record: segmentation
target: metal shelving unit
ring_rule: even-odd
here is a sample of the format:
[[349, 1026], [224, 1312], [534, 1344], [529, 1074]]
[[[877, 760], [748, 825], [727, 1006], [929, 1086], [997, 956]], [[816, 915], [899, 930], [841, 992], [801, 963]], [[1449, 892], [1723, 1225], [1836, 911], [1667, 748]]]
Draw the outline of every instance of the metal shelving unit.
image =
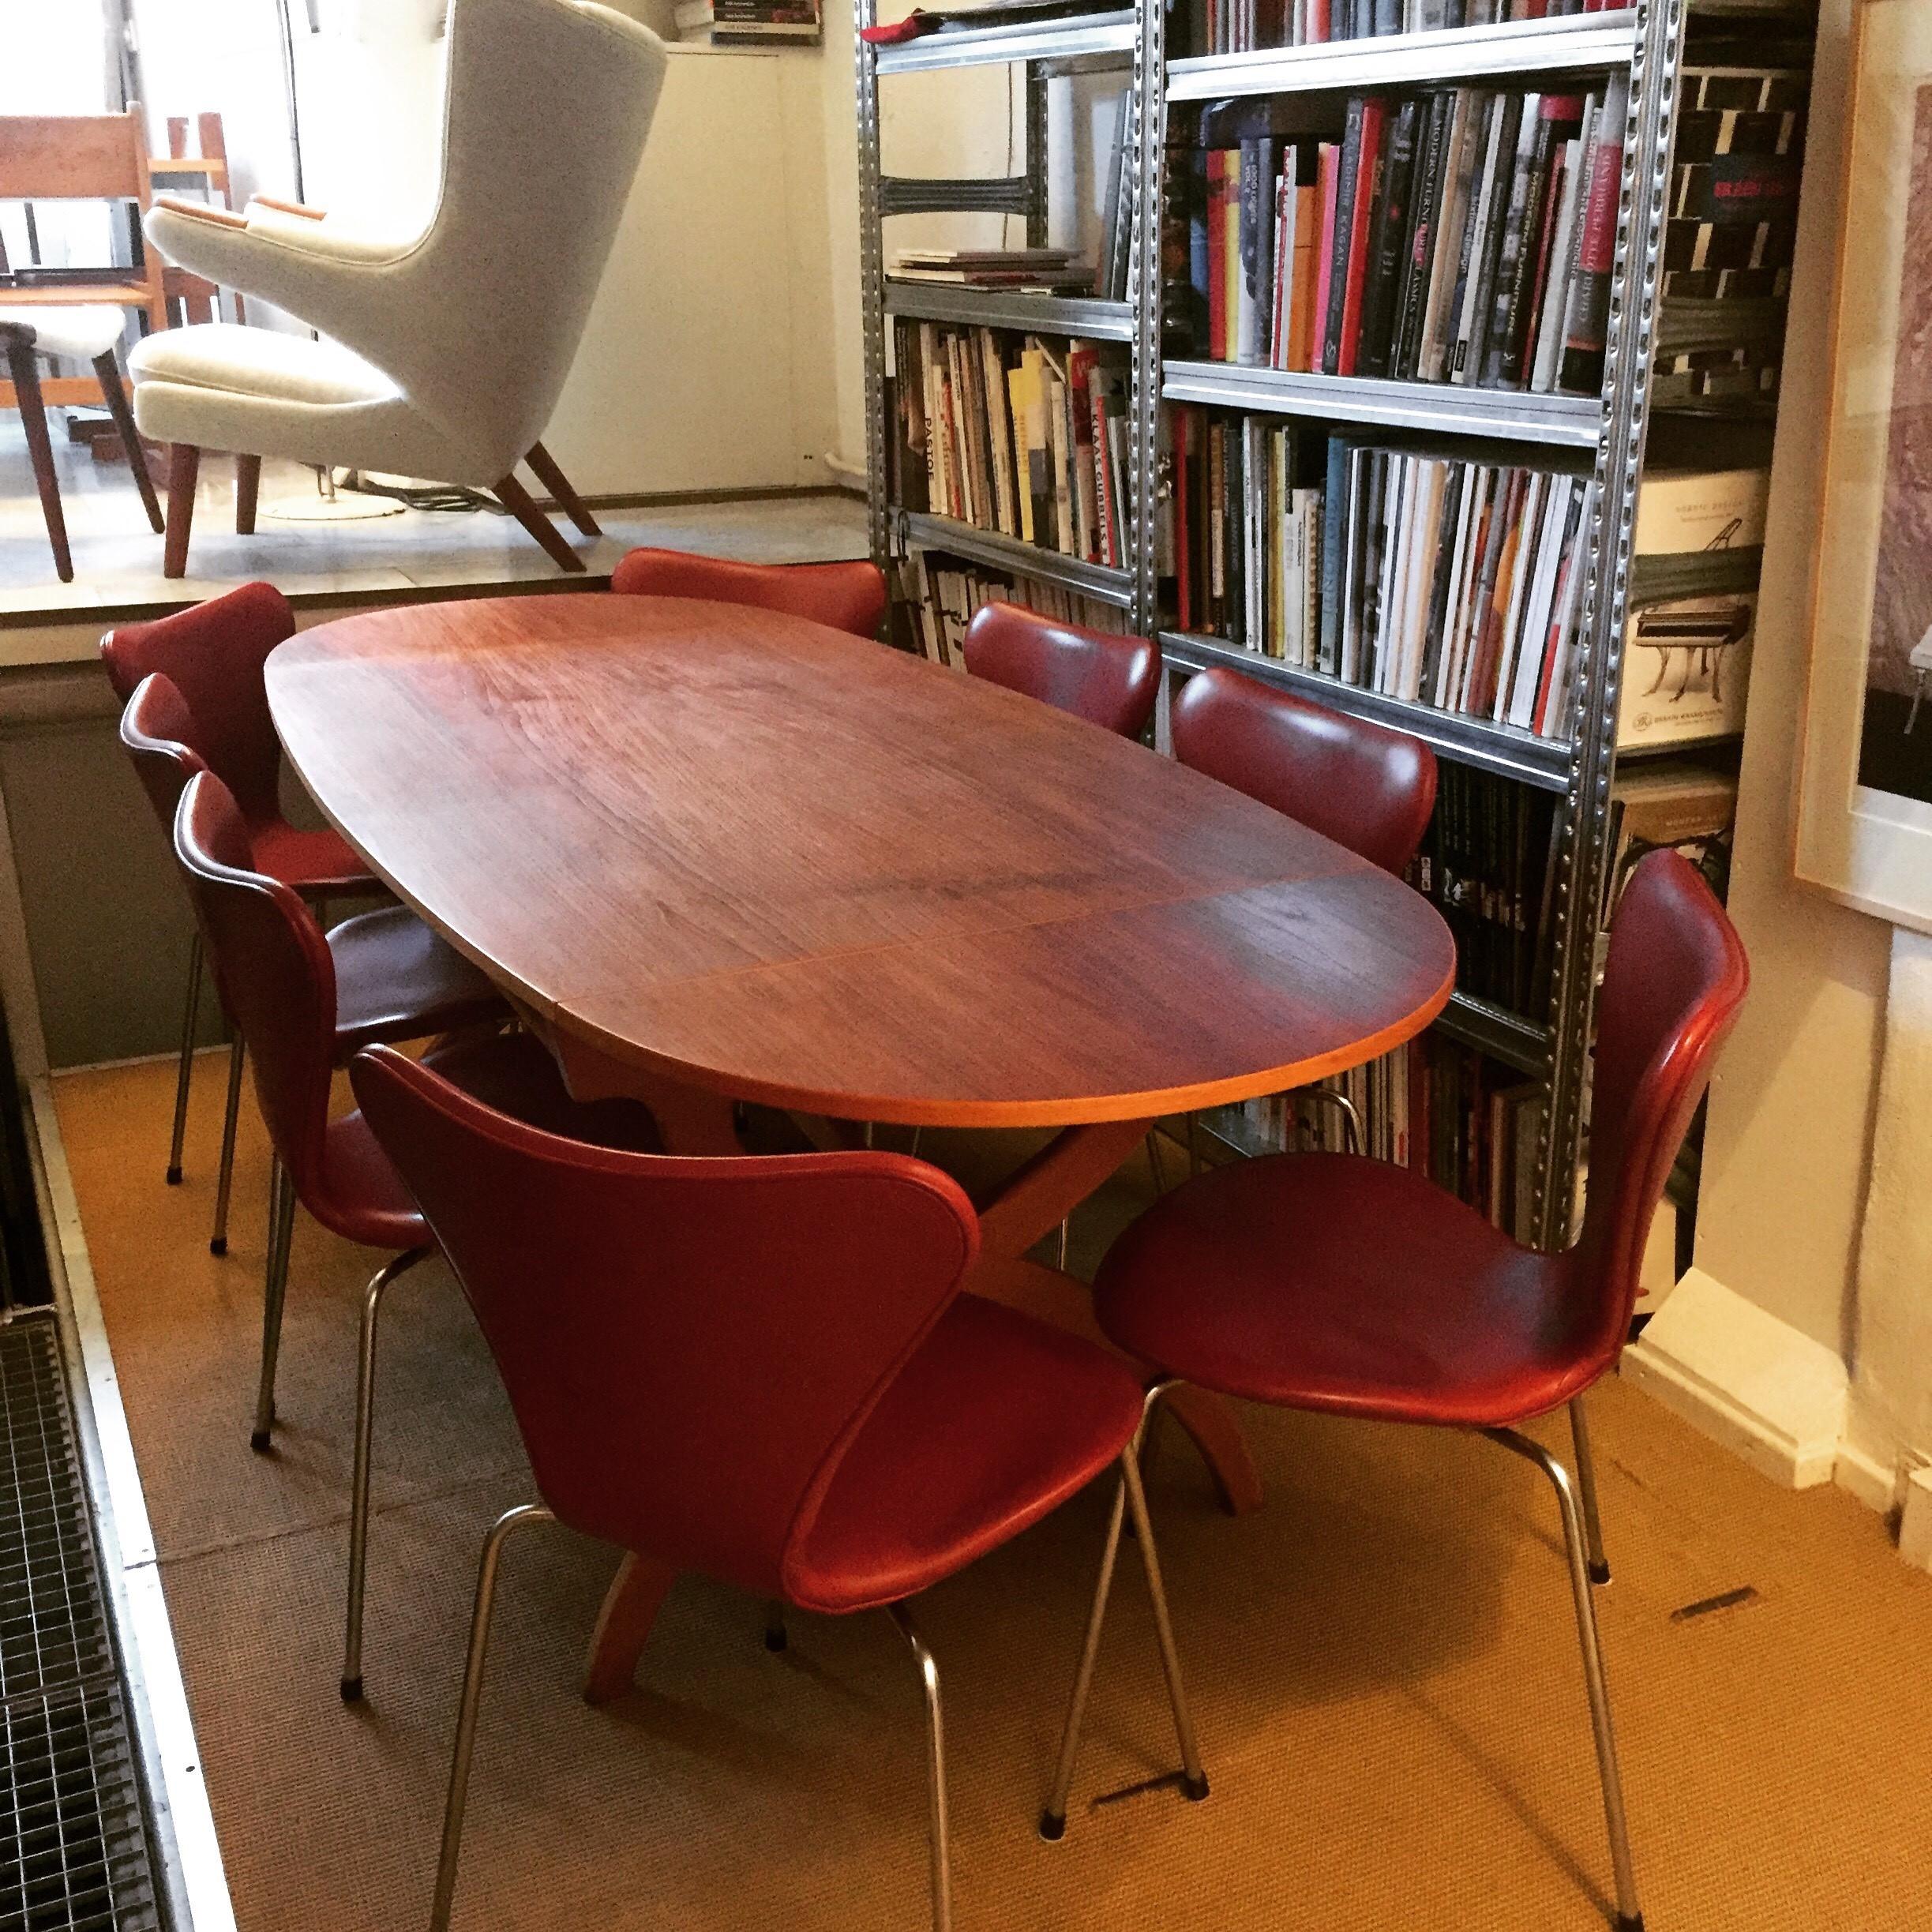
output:
[[[1588, 1069], [1597, 936], [1638, 475], [1645, 442], [1664, 220], [1686, 0], [1646, 0], [1617, 11], [1167, 63], [1162, 0], [1144, 0], [1135, 13], [1079, 17], [1049, 26], [934, 36], [877, 53], [860, 41], [857, 72], [871, 524], [874, 553], [883, 561], [909, 543], [935, 545], [1118, 604], [1142, 633], [1158, 636], [1173, 677], [1223, 663], [1340, 709], [1414, 732], [1445, 757], [1555, 795], [1558, 839], [1547, 1004], [1542, 1012], [1516, 1015], [1457, 992], [1439, 1024], [1445, 1033], [1548, 1085], [1533, 1232], [1551, 1247], [1568, 1239]], [[1168, 104], [1245, 96], [1349, 92], [1470, 82], [1581, 84], [1620, 69], [1630, 88], [1603, 387], [1596, 396], [1559, 396], [1307, 375], [1177, 359], [1161, 367], [1161, 213]], [[1162, 484], [1155, 455], [1159, 399], [1520, 448], [1525, 458], [1594, 475], [1597, 509], [1589, 530], [1575, 689], [1564, 735], [1555, 740], [1362, 691], [1209, 637], [1161, 628], [1152, 531]], [[886, 500], [885, 318], [894, 313], [1127, 342], [1131, 355], [1129, 568], [1110, 572], [937, 517], [902, 514]], [[884, 282], [881, 222], [892, 213], [945, 206], [1026, 216], [1031, 241], [1044, 238], [1045, 75], [1071, 62], [1124, 57], [1131, 62], [1132, 267], [1126, 306], [977, 294]], [[878, 84], [891, 73], [998, 61], [1025, 65], [1028, 103], [1026, 176], [981, 183], [892, 182], [880, 171]], [[875, 0], [857, 0], [860, 27], [872, 23]]]

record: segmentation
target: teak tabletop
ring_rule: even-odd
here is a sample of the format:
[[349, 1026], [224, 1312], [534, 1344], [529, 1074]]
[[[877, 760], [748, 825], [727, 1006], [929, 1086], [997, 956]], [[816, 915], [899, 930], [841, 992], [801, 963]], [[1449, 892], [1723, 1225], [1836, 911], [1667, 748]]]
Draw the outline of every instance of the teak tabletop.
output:
[[407, 606], [319, 625], [282, 644], [267, 666], [272, 710], [291, 760], [325, 812], [396, 893], [499, 982], [572, 1060], [696, 1090], [854, 1120], [992, 1127], [1131, 1121], [1284, 1090], [1369, 1059], [1416, 1034], [1444, 1005], [1454, 971], [1451, 937], [1435, 912], [1407, 887], [1313, 832], [1191, 770], [1041, 704], [902, 653], [764, 610], [587, 593]]

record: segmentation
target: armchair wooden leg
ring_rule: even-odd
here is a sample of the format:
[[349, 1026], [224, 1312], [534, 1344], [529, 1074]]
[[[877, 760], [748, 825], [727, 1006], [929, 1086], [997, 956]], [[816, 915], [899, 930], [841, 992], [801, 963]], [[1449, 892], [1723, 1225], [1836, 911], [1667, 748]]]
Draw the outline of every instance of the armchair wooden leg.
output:
[[163, 520], [144, 446], [136, 426], [114, 351], [110, 350], [95, 360], [93, 367], [130, 464], [134, 479], [152, 529], [157, 533], [163, 531]]
[[630, 1690], [639, 1659], [662, 1601], [677, 1579], [677, 1571], [632, 1552], [625, 1553], [603, 1601], [590, 1647], [583, 1695], [592, 1705], [605, 1703]]
[[494, 486], [494, 493], [522, 527], [565, 571], [580, 573], [585, 570], [584, 562], [538, 508], [513, 475], [505, 477]]
[[525, 458], [533, 472], [582, 534], [594, 538], [602, 535], [600, 526], [553, 459], [540, 442], [533, 445]]
[[58, 478], [54, 465], [35, 350], [24, 343], [9, 340], [7, 348], [8, 362], [58, 577], [62, 582], [72, 582], [73, 572]]
[[237, 453], [236, 459], [235, 531], [238, 535], [251, 535], [255, 534], [261, 459], [259, 456]]
[[168, 473], [168, 497], [165, 530], [163, 576], [171, 580], [185, 577], [201, 453], [197, 446], [177, 443], [169, 445]]

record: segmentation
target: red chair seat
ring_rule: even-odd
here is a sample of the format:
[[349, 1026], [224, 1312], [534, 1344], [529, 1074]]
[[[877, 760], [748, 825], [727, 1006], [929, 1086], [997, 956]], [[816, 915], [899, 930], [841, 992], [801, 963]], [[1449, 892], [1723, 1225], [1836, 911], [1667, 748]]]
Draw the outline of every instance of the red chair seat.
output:
[[1520, 1247], [1470, 1208], [1404, 1168], [1345, 1155], [1287, 1155], [1233, 1163], [1161, 1199], [1111, 1249], [1095, 1278], [1096, 1314], [1112, 1341], [1188, 1382], [1241, 1397], [1367, 1418], [1499, 1427], [1549, 1410], [1593, 1380], [1600, 1368], [1577, 1345], [1591, 1310], [1560, 1292], [1563, 1262]]
[[363, 1046], [423, 1037], [508, 1016], [507, 1004], [488, 978], [406, 908], [391, 907], [355, 916], [333, 927], [327, 936], [336, 975], [336, 1057], [344, 1061]]
[[959, 1294], [866, 1419], [837, 1471], [812, 1526], [793, 1552], [786, 1581], [789, 1597], [805, 1608], [838, 1614], [898, 1601], [952, 1574], [1038, 1521], [1115, 1461], [1139, 1425], [1144, 1391], [1127, 1367], [1092, 1344], [973, 1294]]
[[251, 820], [248, 828], [255, 870], [287, 884], [308, 898], [347, 895], [385, 890], [343, 837], [332, 828], [299, 828], [279, 818]]
[[[457, 1042], [425, 1056], [425, 1064], [486, 1105], [540, 1130], [596, 1146], [647, 1153], [662, 1150], [654, 1120], [640, 1104], [621, 1099], [580, 1103], [571, 1098], [550, 1053], [532, 1036], [520, 1033]], [[409, 1192], [358, 1109], [332, 1120], [325, 1130], [321, 1160], [326, 1183], [311, 1203], [313, 1211], [343, 1238], [373, 1247], [405, 1250], [426, 1243], [430, 1234]]]

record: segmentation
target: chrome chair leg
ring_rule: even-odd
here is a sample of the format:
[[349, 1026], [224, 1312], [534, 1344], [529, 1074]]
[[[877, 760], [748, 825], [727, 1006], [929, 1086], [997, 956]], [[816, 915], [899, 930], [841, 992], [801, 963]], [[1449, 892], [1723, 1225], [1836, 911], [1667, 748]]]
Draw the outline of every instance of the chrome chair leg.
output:
[[178, 1062], [177, 1086], [169, 1160], [164, 1176], [168, 1185], [179, 1185], [183, 1178], [182, 1158], [195, 1040], [203, 976], [203, 944], [198, 925], [191, 941], [186, 1004]]
[[210, 1252], [219, 1257], [227, 1253], [227, 1223], [246, 1049], [241, 1034], [234, 1030], [231, 1041], [227, 1090], [213, 1230], [210, 1240]]
[[366, 1291], [360, 1326], [344, 1658], [340, 1689], [343, 1701], [358, 1701], [362, 1696], [362, 1648], [370, 1507], [377, 1323], [382, 1296], [386, 1288], [430, 1253], [427, 1247], [418, 1247], [391, 1259], [373, 1277]]
[[784, 1652], [788, 1647], [786, 1606], [782, 1601], [774, 1599], [767, 1604], [763, 1639], [766, 1649], [775, 1654]]
[[259, 1453], [268, 1450], [275, 1416], [275, 1382], [295, 1207], [292, 1178], [278, 1157], [272, 1171], [268, 1251], [264, 1287], [263, 1341], [257, 1411], [250, 1446]]
[[1150, 1129], [1146, 1139], [1146, 1149], [1150, 1175], [1157, 1198], [1165, 1194], [1166, 1188], [1164, 1161], [1159, 1148], [1160, 1131], [1157, 1126]]
[[548, 1508], [529, 1503], [508, 1510], [495, 1522], [485, 1538], [478, 1566], [469, 1641], [454, 1744], [430, 1923], [431, 1932], [445, 1932], [450, 1919], [478, 1707], [484, 1679], [497, 1576], [502, 1549], [509, 1536], [521, 1526], [554, 1520]]
[[1070, 1221], [1064, 1218], [1058, 1226], [1056, 1266], [1063, 1274], [1067, 1270], [1068, 1259]]
[[902, 1603], [888, 1606], [889, 1615], [911, 1648], [921, 1672], [928, 1720], [927, 1753], [932, 1932], [951, 1932], [950, 1863], [947, 1810], [945, 1781], [943, 1726], [939, 1675], [936, 1663]]
[[1335, 1089], [1315, 1086], [1301, 1090], [1312, 1099], [1332, 1105], [1342, 1116], [1345, 1149], [1349, 1153], [1358, 1156], [1363, 1154], [1365, 1144], [1360, 1113], [1354, 1102], [1345, 1094]]
[[1499, 1427], [1484, 1431], [1494, 1440], [1540, 1467], [1555, 1490], [1561, 1514], [1575, 1612], [1592, 1723], [1607, 1829], [1615, 1871], [1618, 1932], [1642, 1932], [1643, 1921], [1633, 1869], [1621, 1779], [1588, 1562], [1586, 1533], [1574, 1486], [1563, 1465], [1539, 1444], [1513, 1430]]
[[1182, 1791], [1190, 1801], [1199, 1802], [1210, 1795], [1183, 1682], [1139, 1465], [1139, 1454], [1159, 1400], [1169, 1384], [1161, 1383], [1150, 1391], [1144, 1405], [1142, 1424], [1120, 1459], [1120, 1474], [1109, 1517], [1099, 1574], [1070, 1702], [1051, 1792], [1039, 1823], [1040, 1836], [1051, 1842], [1062, 1839], [1086, 1706], [1117, 1559], [1124, 1514], [1131, 1508], [1153, 1604], [1157, 1638], [1183, 1765]]
[[1577, 1485], [1586, 1532], [1589, 1575], [1592, 1584], [1601, 1585], [1610, 1582], [1611, 1573], [1604, 1548], [1599, 1510], [1599, 1502], [1584, 1399], [1581, 1394], [1571, 1399], [1569, 1408], [1576, 1459]]

